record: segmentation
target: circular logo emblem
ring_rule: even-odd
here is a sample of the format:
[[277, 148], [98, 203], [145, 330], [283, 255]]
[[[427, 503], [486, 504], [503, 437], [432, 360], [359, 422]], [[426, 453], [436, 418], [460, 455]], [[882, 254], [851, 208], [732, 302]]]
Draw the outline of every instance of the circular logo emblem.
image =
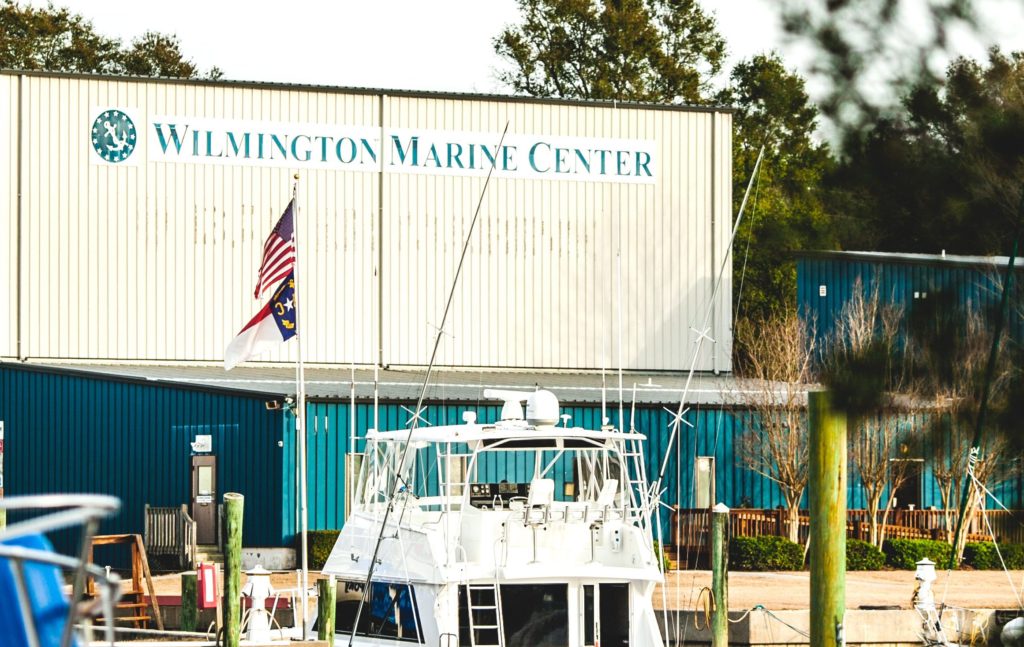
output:
[[101, 158], [110, 163], [119, 163], [127, 159], [134, 151], [137, 141], [136, 127], [130, 117], [121, 110], [110, 109], [101, 113], [93, 122], [91, 136], [93, 148]]

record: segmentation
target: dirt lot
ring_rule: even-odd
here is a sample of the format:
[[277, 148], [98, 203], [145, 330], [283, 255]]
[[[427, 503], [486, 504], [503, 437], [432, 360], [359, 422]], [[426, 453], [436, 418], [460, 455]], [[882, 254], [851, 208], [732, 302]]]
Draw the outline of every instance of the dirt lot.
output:
[[[744, 610], [760, 604], [772, 610], [805, 609], [809, 607], [809, 574], [805, 572], [734, 573], [729, 578], [730, 609]], [[954, 571], [947, 581], [946, 571], [941, 571], [934, 587], [936, 601], [960, 607], [983, 609], [1015, 609], [1018, 605], [1006, 574], [1000, 571]], [[866, 605], [878, 606], [895, 605], [909, 609], [914, 587], [914, 573], [910, 571], [879, 571], [875, 572], [852, 572], [847, 574], [847, 607], [853, 609]], [[712, 584], [710, 571], [681, 571], [669, 574], [665, 589], [669, 608], [693, 609], [701, 588]], [[158, 595], [180, 595], [180, 575], [162, 575], [154, 577]], [[295, 573], [274, 573], [271, 582], [277, 590], [296, 587]], [[1024, 571], [1012, 571], [1011, 576], [1019, 591], [1024, 584]], [[655, 594], [655, 607], [662, 607], [662, 591], [660, 587]], [[310, 573], [310, 582], [314, 582], [318, 574]]]

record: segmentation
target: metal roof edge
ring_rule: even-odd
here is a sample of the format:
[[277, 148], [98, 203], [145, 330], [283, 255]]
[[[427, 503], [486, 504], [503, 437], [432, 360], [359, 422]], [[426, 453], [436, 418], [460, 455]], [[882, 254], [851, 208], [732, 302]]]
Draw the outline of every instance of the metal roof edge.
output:
[[173, 380], [141, 377], [136, 375], [91, 370], [85, 365], [59, 365], [0, 360], [0, 369], [8, 368], [29, 372], [100, 380], [133, 385], [178, 389], [222, 395], [240, 397], [264, 401], [269, 397], [276, 395], [283, 397], [289, 393], [277, 394], [205, 384], [196, 384], [183, 380]]
[[1009, 262], [1009, 258], [1005, 256], [983, 256], [940, 254], [906, 253], [866, 251], [816, 250], [792, 251], [793, 256], [798, 259], [822, 260], [827, 259], [862, 261], [878, 263], [913, 264], [919, 265], [924, 264], [940, 266], [945, 265], [953, 265], [984, 268], [1003, 267]]
[[585, 107], [602, 107], [647, 110], [664, 110], [680, 112], [717, 113], [734, 113], [737, 108], [718, 104], [707, 105], [646, 103], [642, 102], [535, 97], [522, 95], [511, 95], [356, 87], [242, 80], [188, 79], [164, 77], [150, 77], [106, 74], [59, 72], [36, 70], [23, 70], [0, 68], [0, 75], [128, 82], [170, 84], [182, 84], [217, 87], [234, 87], [244, 89], [260, 89], [290, 91], [323, 92], [333, 94], [344, 94], [449, 100], [502, 102]]

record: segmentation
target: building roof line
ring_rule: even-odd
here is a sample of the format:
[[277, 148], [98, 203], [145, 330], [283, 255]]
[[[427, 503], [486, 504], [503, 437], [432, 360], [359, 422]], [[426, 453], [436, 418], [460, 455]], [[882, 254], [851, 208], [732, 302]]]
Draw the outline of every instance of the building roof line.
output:
[[876, 263], [880, 262], [889, 263], [913, 264], [954, 265], [974, 267], [994, 268], [1007, 266], [1010, 258], [1003, 256], [958, 255], [947, 254], [899, 253], [889, 252], [810, 250], [793, 252], [796, 258], [821, 259], [857, 260]]
[[533, 96], [373, 88], [240, 80], [189, 79], [84, 73], [56, 72], [36, 70], [0, 69], [0, 75], [48, 78], [63, 78], [123, 82], [194, 85], [198, 86], [314, 92], [371, 96], [386, 96], [406, 98], [522, 103], [585, 107], [603, 107], [620, 109], [663, 110], [681, 112], [734, 113], [735, 107], [720, 105], [664, 104], [624, 101], [531, 97]]

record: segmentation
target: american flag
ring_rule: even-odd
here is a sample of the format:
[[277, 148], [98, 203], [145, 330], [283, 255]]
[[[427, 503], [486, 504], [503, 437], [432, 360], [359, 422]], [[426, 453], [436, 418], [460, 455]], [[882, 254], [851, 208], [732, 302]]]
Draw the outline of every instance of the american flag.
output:
[[293, 201], [288, 204], [284, 213], [264, 244], [263, 259], [259, 272], [254, 296], [257, 300], [269, 289], [273, 288], [292, 271], [295, 263], [295, 247], [294, 240]]

